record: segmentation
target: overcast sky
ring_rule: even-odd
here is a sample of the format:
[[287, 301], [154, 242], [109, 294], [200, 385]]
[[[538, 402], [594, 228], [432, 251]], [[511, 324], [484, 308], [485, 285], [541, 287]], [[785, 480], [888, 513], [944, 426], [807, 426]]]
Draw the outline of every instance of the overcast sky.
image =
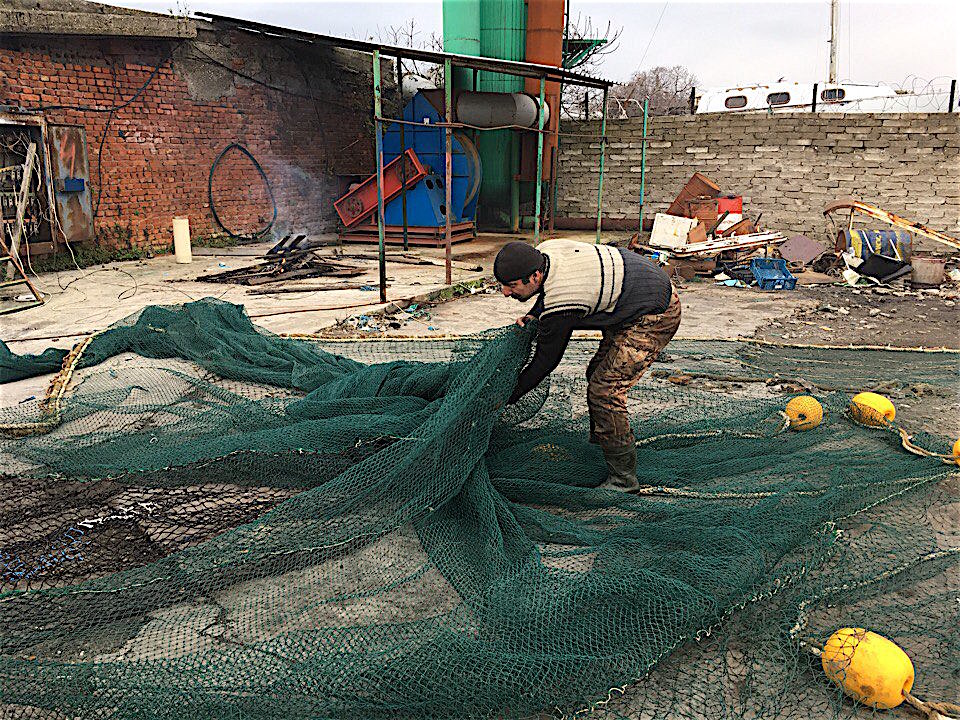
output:
[[[638, 69], [660, 65], [684, 65], [698, 77], [698, 87], [706, 87], [786, 80], [824, 81], [828, 71], [829, 1], [795, 2], [630, 2], [602, 2], [571, 0], [571, 18], [589, 17], [594, 27], [605, 31], [608, 21], [623, 32], [615, 50], [604, 58], [599, 74], [617, 81], [625, 80]], [[839, 77], [859, 82], [886, 81], [911, 86], [934, 79], [940, 87], [960, 75], [960, 3], [956, 0], [929, 2], [877, 2], [841, 0]], [[315, 32], [359, 38], [379, 37], [383, 30], [414, 18], [426, 41], [430, 33], [442, 34], [442, 0], [416, 2], [360, 0], [352, 2], [329, 2], [322, 0], [115, 0], [111, 4], [162, 12], [172, 10], [205, 11]]]

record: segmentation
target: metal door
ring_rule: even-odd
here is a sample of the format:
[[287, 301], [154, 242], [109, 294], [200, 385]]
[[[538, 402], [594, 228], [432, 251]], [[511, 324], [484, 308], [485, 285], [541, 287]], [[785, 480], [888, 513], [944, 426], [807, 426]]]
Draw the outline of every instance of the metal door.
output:
[[47, 125], [47, 136], [55, 205], [63, 240], [73, 243], [93, 240], [94, 234], [91, 193], [89, 185], [89, 170], [85, 129], [79, 126]]

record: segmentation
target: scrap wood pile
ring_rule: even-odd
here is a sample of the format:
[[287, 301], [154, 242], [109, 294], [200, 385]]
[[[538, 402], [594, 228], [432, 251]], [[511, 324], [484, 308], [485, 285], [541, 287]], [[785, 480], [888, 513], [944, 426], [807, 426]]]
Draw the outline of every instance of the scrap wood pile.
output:
[[[286, 281], [299, 281], [317, 278], [350, 278], [362, 275], [370, 270], [369, 262], [378, 262], [378, 254], [369, 252], [336, 250], [329, 254], [320, 254], [320, 246], [311, 246], [305, 234], [296, 236], [288, 235], [263, 255], [261, 261], [246, 267], [200, 276], [195, 279], [201, 282], [233, 283], [250, 286], [269, 286], [251, 289], [248, 293], [257, 295], [294, 293], [333, 290], [374, 290], [369, 282], [362, 281], [304, 285], [296, 284], [281, 286]], [[386, 252], [385, 261], [391, 264], [423, 266], [444, 266], [444, 260], [412, 252]], [[452, 268], [472, 272], [481, 272], [484, 268], [476, 263], [451, 261]]]
[[787, 239], [778, 232], [762, 230], [759, 216], [753, 219], [745, 215], [742, 196], [723, 193], [718, 185], [701, 173], [695, 173], [670, 205], [666, 213], [656, 213], [651, 235], [647, 243], [640, 243], [637, 235], [631, 242], [631, 247], [654, 254], [670, 274], [689, 279], [697, 275], [713, 275], [728, 262], [736, 264], [758, 251], [784, 243]]
[[252, 286], [283, 282], [290, 280], [320, 277], [355, 277], [365, 273], [366, 269], [358, 265], [346, 263], [333, 257], [319, 255], [314, 248], [302, 247], [304, 234], [290, 240], [288, 236], [266, 253], [264, 260], [246, 267], [198, 277], [196, 281], [230, 283]]
[[[845, 282], [849, 284], [885, 284], [908, 276], [913, 287], [937, 287], [942, 282], [946, 259], [914, 253], [914, 236], [922, 237], [954, 250], [960, 250], [960, 242], [946, 234], [851, 198], [829, 203], [823, 214], [833, 223], [839, 217], [843, 222], [843, 228], [834, 227], [836, 241], [833, 247], [801, 234], [788, 238], [779, 232], [763, 230], [759, 216], [751, 220], [744, 212], [742, 195], [724, 195], [717, 183], [696, 172], [664, 213], [656, 214], [649, 239], [642, 243], [636, 234], [629, 246], [641, 252], [650, 253], [662, 263], [670, 274], [685, 279], [706, 275], [731, 286], [756, 286], [762, 289], [793, 289], [798, 282], [806, 284]], [[853, 228], [857, 218], [869, 218], [893, 228], [880, 230]]]

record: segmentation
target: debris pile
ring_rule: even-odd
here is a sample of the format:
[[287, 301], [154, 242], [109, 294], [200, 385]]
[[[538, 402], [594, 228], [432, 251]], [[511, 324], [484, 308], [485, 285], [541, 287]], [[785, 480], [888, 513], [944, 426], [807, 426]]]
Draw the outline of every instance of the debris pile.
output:
[[[255, 286], [316, 277], [333, 277], [337, 278], [354, 277], [365, 273], [366, 269], [358, 265], [350, 264], [329, 256], [320, 256], [313, 247], [303, 246], [304, 234], [291, 239], [287, 236], [265, 254], [263, 261], [246, 267], [198, 277], [196, 281], [228, 283]], [[336, 287], [319, 289], [346, 289], [341, 285]]]
[[499, 283], [487, 278], [466, 281], [435, 291], [412, 303], [401, 302], [378, 311], [347, 318], [331, 328], [327, 328], [320, 333], [324, 337], [335, 338], [355, 336], [358, 332], [364, 335], [374, 333], [385, 334], [404, 328], [409, 328], [409, 334], [416, 335], [445, 331], [433, 320], [432, 309], [445, 302], [464, 296], [500, 294]]
[[739, 267], [760, 249], [766, 257], [770, 249], [787, 240], [780, 232], [761, 230], [759, 216], [752, 220], [744, 215], [742, 196], [722, 193], [718, 185], [701, 173], [695, 173], [683, 188], [666, 212], [656, 214], [651, 235], [647, 243], [640, 243], [637, 235], [631, 242], [631, 247], [653, 254], [666, 268], [670, 274], [689, 280], [696, 275], [715, 275], [728, 266]]
[[[851, 198], [831, 202], [823, 211], [832, 224], [838, 211], [847, 210], [846, 227], [837, 230], [834, 252], [842, 260], [843, 268], [841, 272], [844, 281], [851, 286], [888, 284], [901, 278], [907, 278], [914, 289], [939, 288], [949, 276], [945, 272], [948, 258], [941, 255], [916, 251], [914, 247], [914, 234], [955, 250], [960, 250], [960, 241], [917, 222], [911, 221], [879, 208]], [[854, 221], [861, 216], [889, 225], [890, 229], [878, 230], [854, 228]]]
[[[937, 289], [945, 282], [960, 282], [960, 271], [946, 267], [959, 259], [915, 251], [914, 235], [960, 251], [960, 241], [936, 230], [851, 198], [834, 201], [825, 208], [824, 215], [833, 223], [839, 210], [847, 210], [842, 229], [834, 228], [836, 241], [833, 246], [802, 234], [786, 237], [779, 232], [766, 230], [760, 226], [760, 216], [750, 220], [744, 213], [742, 195], [724, 195], [717, 183], [696, 172], [678, 194], [665, 213], [656, 214], [649, 239], [642, 243], [637, 233], [628, 247], [656, 258], [671, 275], [686, 280], [699, 276], [711, 277], [727, 286], [742, 287], [752, 286], [766, 290], [792, 290], [798, 285], [846, 283], [851, 286], [886, 286], [895, 281], [908, 282], [913, 289]], [[892, 227], [879, 230], [853, 227], [855, 220], [860, 216], [881, 222]]]

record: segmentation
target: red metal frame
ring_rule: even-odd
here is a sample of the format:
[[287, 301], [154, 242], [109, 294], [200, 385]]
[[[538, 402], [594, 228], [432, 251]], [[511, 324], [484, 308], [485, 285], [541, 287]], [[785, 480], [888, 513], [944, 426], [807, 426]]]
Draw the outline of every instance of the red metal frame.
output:
[[[334, 203], [334, 207], [345, 227], [351, 228], [377, 211], [377, 177], [374, 173], [356, 188], [348, 192]], [[384, 204], [400, 194], [402, 188], [401, 171], [401, 161], [406, 162], [406, 188], [410, 188], [429, 173], [418, 159], [413, 149], [407, 149], [403, 156], [397, 157], [383, 168]]]

